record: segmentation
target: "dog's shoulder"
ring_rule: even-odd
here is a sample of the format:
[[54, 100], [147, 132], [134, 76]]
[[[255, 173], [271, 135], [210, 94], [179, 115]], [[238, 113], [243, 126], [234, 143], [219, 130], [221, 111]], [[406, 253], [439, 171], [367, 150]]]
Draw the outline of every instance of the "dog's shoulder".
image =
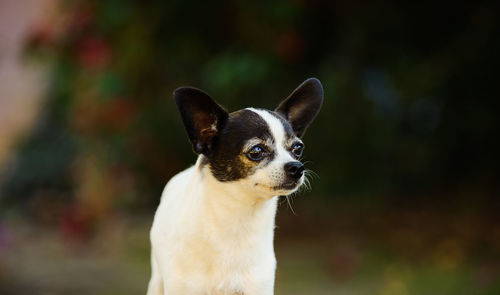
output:
[[153, 225], [151, 232], [152, 238], [153, 238], [155, 232], [159, 230], [163, 227], [170, 223], [170, 219], [174, 217], [175, 214], [170, 214], [173, 212], [178, 211], [179, 205], [182, 204], [182, 198], [188, 186], [194, 172], [194, 166], [186, 169], [173, 176], [168, 182], [165, 187], [161, 196], [160, 203], [158, 207], [154, 218]]
[[181, 194], [187, 187], [196, 166], [192, 166], [175, 175], [169, 180], [164, 189], [161, 198], [161, 202], [165, 201], [169, 196]]

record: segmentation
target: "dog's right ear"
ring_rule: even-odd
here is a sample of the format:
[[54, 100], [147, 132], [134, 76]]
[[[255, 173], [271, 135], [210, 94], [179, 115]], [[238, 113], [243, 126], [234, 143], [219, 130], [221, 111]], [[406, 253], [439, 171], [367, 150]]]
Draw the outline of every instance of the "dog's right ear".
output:
[[190, 87], [180, 87], [174, 91], [173, 95], [182, 117], [183, 122], [189, 138], [193, 146], [193, 150], [198, 154], [209, 154], [211, 150], [214, 140], [223, 126], [226, 122], [228, 117], [227, 111], [219, 105], [206, 93], [198, 89]]

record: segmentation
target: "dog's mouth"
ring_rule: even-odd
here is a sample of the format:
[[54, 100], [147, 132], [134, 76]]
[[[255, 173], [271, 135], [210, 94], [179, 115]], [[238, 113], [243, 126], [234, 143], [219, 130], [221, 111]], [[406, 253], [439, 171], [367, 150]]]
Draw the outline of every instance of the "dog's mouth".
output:
[[256, 183], [253, 185], [257, 186], [260, 186], [273, 191], [277, 193], [278, 194], [287, 194], [297, 189], [303, 183], [301, 179], [299, 179], [295, 181], [290, 181], [273, 186], [266, 185], [261, 183]]
[[273, 190], [278, 191], [289, 190], [293, 190], [297, 188], [300, 184], [300, 181], [292, 181], [294, 182], [289, 182], [278, 185], [273, 187]]

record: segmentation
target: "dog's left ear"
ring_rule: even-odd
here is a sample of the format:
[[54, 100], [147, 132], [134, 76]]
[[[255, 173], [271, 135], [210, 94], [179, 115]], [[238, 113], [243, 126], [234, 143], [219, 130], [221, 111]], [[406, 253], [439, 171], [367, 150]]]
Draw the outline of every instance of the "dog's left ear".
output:
[[227, 111], [219, 105], [206, 93], [198, 89], [190, 87], [180, 87], [174, 91], [173, 95], [183, 120], [184, 124], [195, 153], [208, 155], [212, 148], [214, 141], [227, 120], [228, 116]]
[[292, 126], [294, 132], [298, 137], [302, 137], [307, 128], [319, 112], [323, 101], [323, 89], [319, 80], [315, 78], [309, 78], [301, 84], [277, 107], [276, 111], [286, 118]]

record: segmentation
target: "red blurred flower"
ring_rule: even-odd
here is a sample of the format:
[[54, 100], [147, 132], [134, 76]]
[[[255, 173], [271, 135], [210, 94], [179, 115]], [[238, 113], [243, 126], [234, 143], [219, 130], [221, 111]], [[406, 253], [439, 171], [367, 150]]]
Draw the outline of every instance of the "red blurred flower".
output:
[[73, 114], [71, 118], [72, 127], [74, 127], [76, 131], [80, 133], [87, 134], [92, 133], [97, 127], [96, 119], [99, 113], [99, 107], [95, 101], [87, 100], [85, 101], [81, 101], [76, 104], [73, 110]]
[[93, 222], [88, 213], [79, 203], [74, 203], [69, 205], [65, 208], [61, 214], [59, 223], [59, 227], [61, 235], [64, 241], [68, 243], [68, 245], [73, 245], [77, 246], [82, 243], [86, 241], [89, 237], [92, 227]]
[[109, 63], [111, 55], [111, 50], [109, 44], [103, 39], [99, 37], [95, 36], [91, 36], [83, 39], [81, 41], [78, 45], [77, 52], [77, 58], [80, 65], [87, 68], [92, 68], [99, 69], [105, 67]]
[[38, 49], [48, 47], [53, 45], [55, 39], [54, 26], [49, 23], [39, 23], [34, 25], [30, 30], [27, 37], [27, 47], [31, 49]]
[[304, 41], [302, 37], [299, 33], [295, 31], [290, 30], [281, 33], [278, 37], [274, 45], [274, 49], [277, 55], [282, 59], [289, 62], [297, 62], [301, 60], [303, 55], [304, 49]]
[[84, 2], [79, 4], [71, 8], [72, 14], [68, 17], [67, 28], [67, 34], [71, 36], [77, 35], [82, 33], [86, 31], [90, 26], [93, 20], [93, 13], [91, 8], [89, 4]]
[[135, 108], [131, 102], [125, 99], [116, 99], [104, 106], [100, 113], [99, 118], [100, 126], [106, 129], [111, 130], [122, 130], [126, 128], [131, 123]]

